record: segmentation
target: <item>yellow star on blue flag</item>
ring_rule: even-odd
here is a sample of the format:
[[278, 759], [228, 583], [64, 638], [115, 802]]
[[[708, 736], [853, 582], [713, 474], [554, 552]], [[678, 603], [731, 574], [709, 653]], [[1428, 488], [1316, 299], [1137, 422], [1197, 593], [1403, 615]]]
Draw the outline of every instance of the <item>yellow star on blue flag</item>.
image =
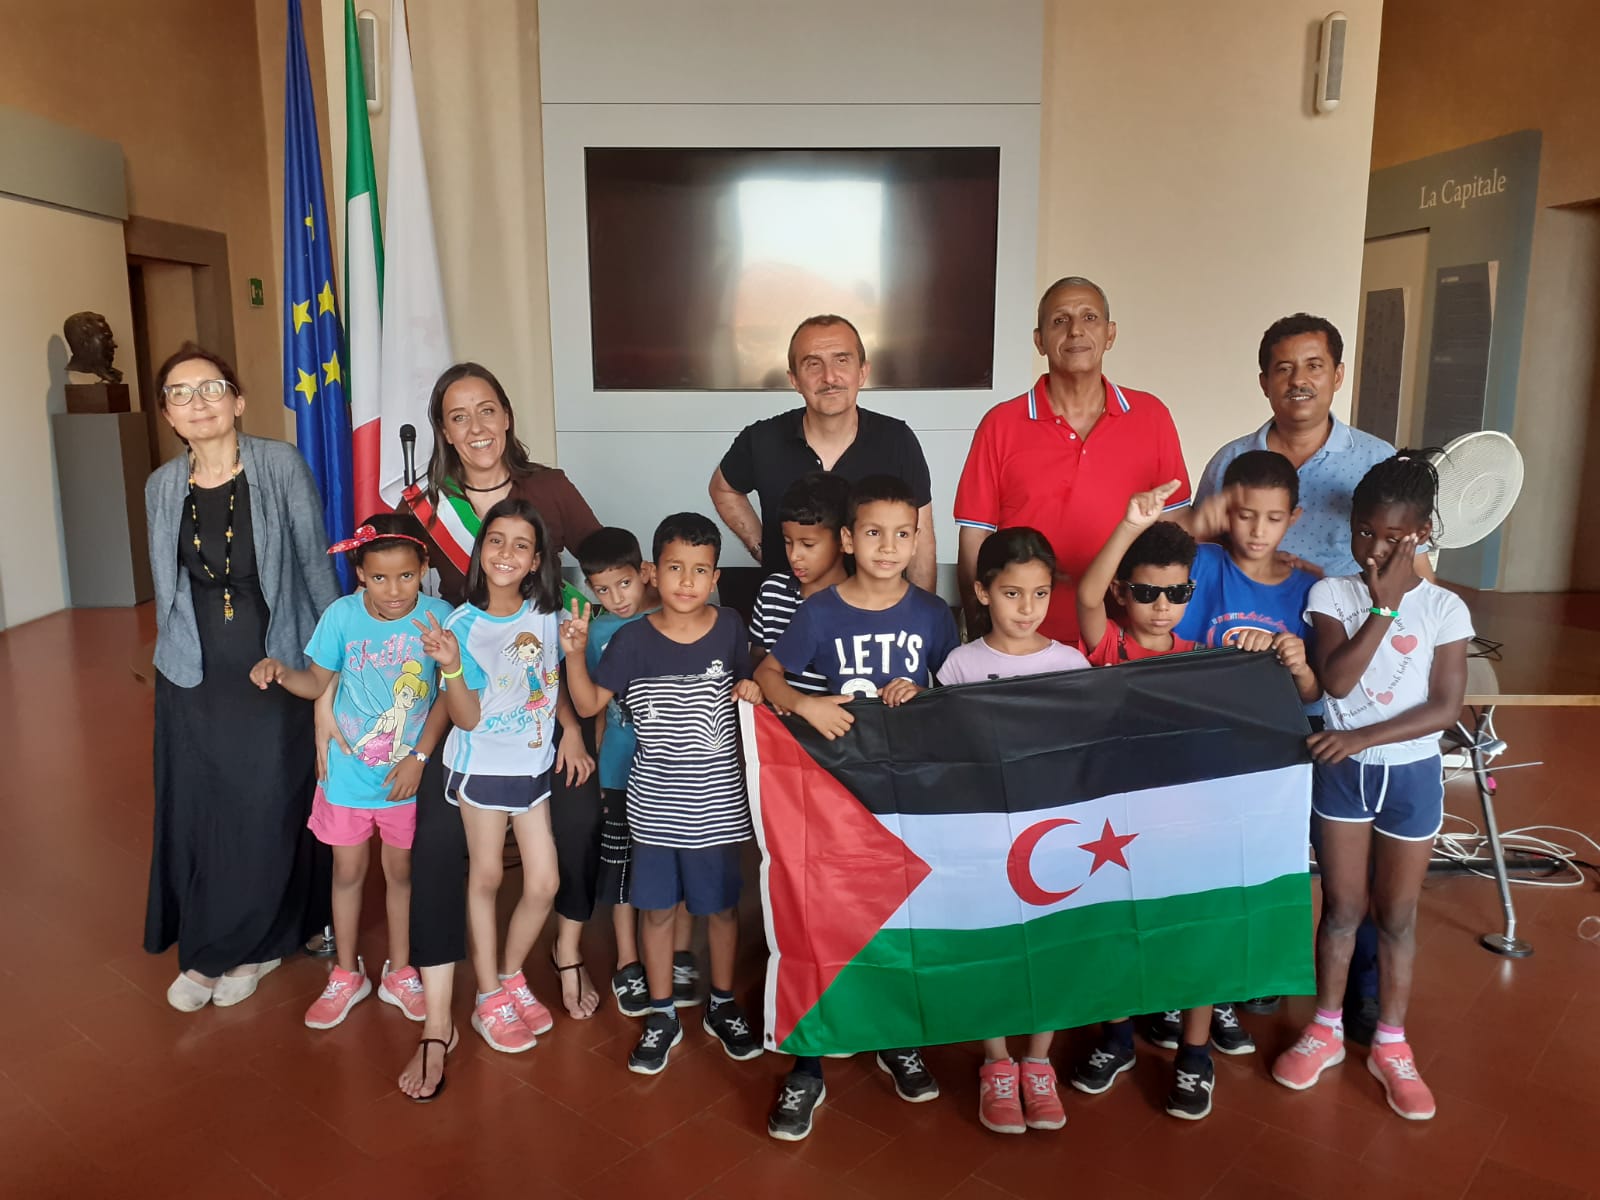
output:
[[292, 316], [295, 334], [298, 334], [303, 327], [310, 324], [312, 320], [309, 310], [311, 301], [295, 302], [292, 307]]
[[317, 298], [319, 314], [335, 312], [335, 299], [331, 287], [331, 281], [325, 280], [324, 286]]
[[307, 403], [313, 402], [317, 389], [317, 383], [315, 375], [307, 372], [303, 369], [298, 369], [299, 382], [295, 386], [294, 390], [304, 395]]
[[304, 219], [304, 223], [311, 231], [311, 236], [314, 241], [315, 237], [315, 225], [311, 207], [308, 205], [306, 217]]
[[322, 364], [324, 375], [324, 384], [342, 383], [342, 375], [340, 363], [336, 353], [327, 361]]

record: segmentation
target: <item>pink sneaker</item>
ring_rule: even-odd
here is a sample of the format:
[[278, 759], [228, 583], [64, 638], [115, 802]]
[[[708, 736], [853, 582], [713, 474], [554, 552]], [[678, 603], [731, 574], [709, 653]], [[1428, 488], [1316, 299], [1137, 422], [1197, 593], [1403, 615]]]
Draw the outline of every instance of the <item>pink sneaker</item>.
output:
[[1399, 1115], [1408, 1120], [1430, 1120], [1436, 1115], [1436, 1103], [1430, 1090], [1420, 1077], [1411, 1047], [1405, 1042], [1382, 1044], [1373, 1042], [1368, 1063], [1369, 1071], [1383, 1083], [1390, 1107]]
[[322, 993], [306, 1012], [304, 1022], [307, 1027], [320, 1030], [332, 1029], [344, 1021], [353, 1007], [371, 993], [372, 985], [364, 970], [364, 965], [358, 959], [358, 971], [354, 973], [345, 971], [336, 966], [332, 970]]
[[1009, 1059], [984, 1065], [979, 1071], [980, 1087], [979, 1122], [990, 1131], [1007, 1134], [1022, 1134], [1027, 1128], [1018, 1092], [1019, 1074], [1017, 1065]]
[[519, 970], [516, 974], [503, 981], [502, 987], [511, 998], [519, 1016], [532, 1034], [542, 1035], [553, 1030], [553, 1018], [546, 1006], [536, 999], [528, 986], [523, 972]]
[[1286, 1087], [1296, 1090], [1306, 1090], [1317, 1083], [1323, 1071], [1345, 1060], [1344, 1041], [1332, 1028], [1314, 1021], [1305, 1027], [1296, 1043], [1276, 1058], [1271, 1071], [1273, 1078]]
[[423, 1022], [426, 1016], [424, 989], [419, 972], [412, 966], [397, 972], [389, 972], [389, 964], [386, 960], [378, 989], [379, 1000], [399, 1008], [410, 1021]]
[[1023, 1062], [1020, 1066], [1020, 1086], [1023, 1109], [1028, 1127], [1037, 1130], [1059, 1130], [1065, 1126], [1067, 1118], [1058, 1095], [1056, 1073], [1050, 1064]]
[[521, 1053], [531, 1049], [538, 1043], [536, 1037], [519, 1016], [515, 1005], [508, 992], [501, 990], [485, 998], [476, 1008], [471, 1019], [471, 1025], [484, 1039], [491, 1048], [504, 1053]]

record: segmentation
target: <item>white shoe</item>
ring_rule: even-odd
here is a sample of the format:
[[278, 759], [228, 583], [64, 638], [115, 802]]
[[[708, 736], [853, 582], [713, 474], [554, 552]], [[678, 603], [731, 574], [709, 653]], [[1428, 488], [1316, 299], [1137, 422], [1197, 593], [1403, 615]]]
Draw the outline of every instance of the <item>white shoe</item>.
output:
[[224, 975], [218, 981], [212, 993], [212, 1003], [219, 1008], [235, 1005], [250, 997], [256, 989], [260, 979], [280, 965], [281, 958], [257, 964], [254, 972], [248, 975], [234, 976]]
[[197, 1012], [213, 1000], [214, 988], [196, 982], [185, 973], [180, 973], [167, 990], [167, 1002], [175, 1009], [182, 1012]]

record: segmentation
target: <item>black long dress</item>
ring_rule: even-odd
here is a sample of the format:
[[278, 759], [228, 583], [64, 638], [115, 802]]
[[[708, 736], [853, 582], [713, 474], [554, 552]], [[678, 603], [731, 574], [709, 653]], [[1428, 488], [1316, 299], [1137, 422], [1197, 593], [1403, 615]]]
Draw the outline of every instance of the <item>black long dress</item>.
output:
[[306, 826], [315, 783], [313, 706], [275, 685], [262, 692], [249, 681], [249, 671], [263, 656], [269, 612], [257, 574], [249, 487], [242, 473], [238, 478], [231, 575], [234, 619], [225, 621], [222, 583], [229, 486], [196, 490], [202, 546], [196, 553], [191, 516], [185, 512], [175, 552], [189, 578], [203, 656], [203, 682], [188, 689], [157, 675], [154, 744], [155, 797], [154, 838], [144, 946], [154, 954], [178, 943], [180, 969], [217, 977], [233, 967], [289, 955], [321, 924], [320, 907], [312, 900], [314, 841]]

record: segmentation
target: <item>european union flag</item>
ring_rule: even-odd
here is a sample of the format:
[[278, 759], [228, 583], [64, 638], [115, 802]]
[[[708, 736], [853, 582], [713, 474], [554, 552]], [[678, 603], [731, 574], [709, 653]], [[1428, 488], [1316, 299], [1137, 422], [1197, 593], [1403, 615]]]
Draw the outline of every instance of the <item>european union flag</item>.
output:
[[[353, 494], [350, 415], [341, 362], [343, 334], [332, 282], [334, 273], [313, 94], [304, 41], [300, 0], [289, 0], [286, 61], [285, 162], [284, 367], [285, 404], [296, 412], [297, 446], [315, 475], [324, 503], [324, 526], [330, 544], [349, 537], [353, 526], [351, 507]], [[342, 557], [336, 564], [346, 591], [352, 585], [348, 566]]]

